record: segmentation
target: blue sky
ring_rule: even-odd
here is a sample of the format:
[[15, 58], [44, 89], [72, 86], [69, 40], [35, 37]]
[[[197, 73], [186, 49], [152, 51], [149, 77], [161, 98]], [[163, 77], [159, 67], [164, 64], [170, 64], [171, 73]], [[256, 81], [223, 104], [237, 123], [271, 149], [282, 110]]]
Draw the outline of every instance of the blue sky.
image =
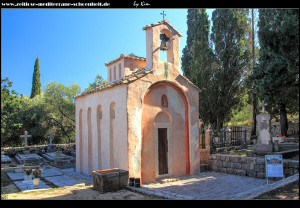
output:
[[1, 9], [1, 78], [9, 77], [9, 80], [13, 82], [13, 89], [18, 93], [30, 96], [35, 59], [39, 56], [42, 90], [46, 83], [53, 81], [69, 86], [74, 82], [80, 86], [82, 91], [93, 81], [98, 73], [105, 79], [107, 79], [106, 66], [103, 64], [119, 57], [122, 54], [128, 54], [133, 53], [138, 56], [146, 57], [146, 36], [145, 31], [141, 29], [148, 24], [157, 22], [162, 20], [161, 12], [165, 11], [166, 15], [165, 19], [168, 19], [170, 24], [180, 32], [183, 36], [180, 40], [180, 57], [182, 54], [182, 49], [186, 46], [187, 18], [187, 9]]

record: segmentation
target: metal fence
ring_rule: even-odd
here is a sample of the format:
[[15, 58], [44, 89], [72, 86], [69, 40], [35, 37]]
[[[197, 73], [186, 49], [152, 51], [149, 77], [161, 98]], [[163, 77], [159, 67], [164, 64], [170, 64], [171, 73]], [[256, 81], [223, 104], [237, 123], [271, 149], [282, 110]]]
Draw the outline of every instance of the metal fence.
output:
[[242, 145], [242, 134], [245, 130], [244, 128], [244, 131], [242, 127], [232, 127], [230, 128], [222, 128], [220, 132], [214, 131], [212, 131], [211, 140], [211, 144], [210, 145], [215, 148], [225, 147], [238, 146]]

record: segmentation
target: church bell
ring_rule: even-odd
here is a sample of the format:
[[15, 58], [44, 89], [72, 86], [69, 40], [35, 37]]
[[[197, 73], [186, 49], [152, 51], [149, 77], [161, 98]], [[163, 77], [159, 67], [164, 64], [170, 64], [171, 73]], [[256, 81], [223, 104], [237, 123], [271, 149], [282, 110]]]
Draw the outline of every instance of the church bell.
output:
[[170, 38], [168, 37], [164, 34], [160, 34], [161, 45], [160, 46], [160, 50], [164, 50], [162, 51], [168, 50], [166, 43]]

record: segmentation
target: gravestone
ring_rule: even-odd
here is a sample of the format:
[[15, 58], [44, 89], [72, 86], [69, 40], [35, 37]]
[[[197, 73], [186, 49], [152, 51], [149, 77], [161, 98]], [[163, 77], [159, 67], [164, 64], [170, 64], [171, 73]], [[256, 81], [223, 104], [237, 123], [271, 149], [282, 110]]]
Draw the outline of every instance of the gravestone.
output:
[[[30, 166], [39, 165], [44, 162], [43, 158], [38, 155], [34, 153], [30, 154], [29, 151], [24, 151], [24, 153], [22, 154], [20, 153], [15, 156], [16, 161], [20, 164], [26, 166]], [[27, 147], [28, 145], [27, 141], [28, 137], [31, 137], [31, 135], [28, 135], [27, 131], [25, 131], [23, 136], [22, 134], [20, 137], [25, 139], [25, 141], [24, 146]]]
[[42, 164], [44, 160], [43, 159], [43, 158], [38, 155], [34, 153], [32, 154], [17, 154], [15, 157], [16, 161], [20, 164], [26, 166], [33, 166]]
[[48, 145], [48, 151], [50, 151], [55, 148], [55, 144], [52, 143], [52, 142], [54, 138], [55, 137], [51, 134], [47, 137], [51, 140], [50, 141]]
[[10, 164], [11, 162], [11, 158], [8, 156], [3, 154], [3, 152], [1, 152], [1, 164]]
[[29, 132], [25, 131], [24, 130], [24, 135], [21, 135], [20, 137], [25, 139], [24, 144], [25, 147], [29, 146], [28, 145], [28, 141], [27, 141], [29, 136], [30, 137], [32, 136], [27, 134]]
[[50, 161], [50, 165], [52, 165], [58, 168], [70, 168], [74, 166], [75, 164], [75, 158], [70, 156], [68, 156], [64, 154], [59, 151], [55, 152], [51, 152], [43, 154], [42, 156], [46, 159]]
[[257, 123], [257, 127], [258, 137], [256, 142], [254, 146], [254, 151], [267, 153], [269, 152], [273, 152], [273, 145], [271, 131], [271, 115], [265, 113], [265, 107], [267, 104], [263, 101], [260, 105], [262, 108], [262, 113], [256, 116]]

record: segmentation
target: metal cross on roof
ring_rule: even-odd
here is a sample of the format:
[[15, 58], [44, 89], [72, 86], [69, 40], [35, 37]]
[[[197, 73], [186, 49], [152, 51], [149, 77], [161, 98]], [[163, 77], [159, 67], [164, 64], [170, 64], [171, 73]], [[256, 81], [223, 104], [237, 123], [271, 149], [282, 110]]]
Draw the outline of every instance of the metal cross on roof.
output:
[[159, 14], [163, 15], [163, 22], [164, 20], [164, 16], [166, 16], [166, 15], [163, 10], [163, 13], [161, 13]]

